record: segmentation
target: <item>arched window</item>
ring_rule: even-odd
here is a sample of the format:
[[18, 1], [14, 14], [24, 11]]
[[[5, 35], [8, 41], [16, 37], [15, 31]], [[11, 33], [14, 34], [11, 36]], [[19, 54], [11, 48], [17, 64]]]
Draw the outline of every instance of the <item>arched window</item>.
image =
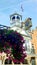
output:
[[15, 18], [15, 16], [13, 16], [12, 19], [13, 21]]
[[17, 15], [17, 19], [20, 19], [19, 15], [18, 17]]

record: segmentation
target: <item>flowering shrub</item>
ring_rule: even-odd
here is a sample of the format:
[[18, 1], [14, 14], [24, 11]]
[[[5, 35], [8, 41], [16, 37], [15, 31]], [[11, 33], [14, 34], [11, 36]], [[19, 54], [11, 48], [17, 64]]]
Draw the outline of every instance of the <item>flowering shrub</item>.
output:
[[[25, 47], [24, 49], [23, 45], [25, 42], [25, 41], [21, 34], [17, 32], [12, 30], [7, 30], [9, 31], [5, 32], [2, 30], [0, 30], [0, 50], [1, 52], [4, 51], [8, 54], [10, 53], [14, 56], [12, 58], [13, 62], [18, 62], [16, 63], [21, 62], [23, 62], [25, 57], [26, 57], [26, 53], [24, 53], [25, 51]], [[11, 47], [11, 51], [10, 49]]]

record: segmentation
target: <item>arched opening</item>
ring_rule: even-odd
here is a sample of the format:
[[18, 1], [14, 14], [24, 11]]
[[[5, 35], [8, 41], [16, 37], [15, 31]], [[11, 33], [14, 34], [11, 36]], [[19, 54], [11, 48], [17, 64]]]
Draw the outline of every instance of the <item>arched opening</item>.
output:
[[31, 57], [31, 63], [32, 65], [36, 65], [35, 57]]

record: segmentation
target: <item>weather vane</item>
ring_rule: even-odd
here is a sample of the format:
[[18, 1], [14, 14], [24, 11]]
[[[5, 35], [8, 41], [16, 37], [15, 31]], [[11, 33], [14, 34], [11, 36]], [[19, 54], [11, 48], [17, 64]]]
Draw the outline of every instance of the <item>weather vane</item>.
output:
[[21, 3], [21, 9], [23, 13], [24, 10], [23, 5]]

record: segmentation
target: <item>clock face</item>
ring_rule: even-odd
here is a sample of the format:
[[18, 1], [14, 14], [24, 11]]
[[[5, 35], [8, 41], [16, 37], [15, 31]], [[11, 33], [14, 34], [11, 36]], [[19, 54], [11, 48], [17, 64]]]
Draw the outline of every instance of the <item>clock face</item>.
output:
[[25, 25], [26, 26], [28, 27], [29, 26], [29, 22], [26, 22]]

